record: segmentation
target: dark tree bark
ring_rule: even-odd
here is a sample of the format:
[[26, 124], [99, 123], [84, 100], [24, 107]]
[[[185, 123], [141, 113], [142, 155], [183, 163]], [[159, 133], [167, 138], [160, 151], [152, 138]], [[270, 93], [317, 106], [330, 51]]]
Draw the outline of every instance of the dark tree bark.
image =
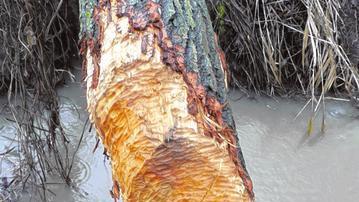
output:
[[84, 59], [84, 72], [87, 89], [88, 110], [104, 145], [111, 158], [114, 183], [114, 196], [118, 198], [119, 188], [125, 201], [249, 201], [253, 199], [252, 184], [247, 173], [238, 141], [234, 123], [227, 97], [227, 87], [226, 64], [223, 53], [218, 46], [204, 0], [113, 0], [87, 1], [81, 0], [82, 43], [81, 51]]

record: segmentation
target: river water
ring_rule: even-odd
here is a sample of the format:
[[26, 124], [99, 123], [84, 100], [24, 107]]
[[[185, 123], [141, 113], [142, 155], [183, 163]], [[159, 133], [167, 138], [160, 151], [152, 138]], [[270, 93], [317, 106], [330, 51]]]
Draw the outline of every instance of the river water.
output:
[[[359, 201], [359, 160], [357, 156], [359, 152], [359, 110], [353, 107], [348, 102], [327, 100], [325, 114], [326, 125], [324, 134], [320, 133], [321, 117], [317, 117], [313, 125], [313, 132], [310, 136], [306, 134], [310, 110], [306, 109], [295, 119], [297, 114], [305, 104], [305, 101], [289, 99], [276, 99], [263, 97], [249, 98], [236, 90], [230, 93], [232, 107], [238, 130], [240, 142], [247, 165], [248, 170], [252, 178], [257, 202], [299, 202], [303, 201], [316, 202]], [[49, 186], [54, 194], [48, 194], [48, 200], [54, 202], [68, 202], [77, 201], [102, 202], [112, 201], [109, 190], [112, 188], [111, 172], [109, 161], [104, 158], [103, 150], [101, 146], [93, 153], [96, 142], [96, 135], [94, 131], [89, 132], [86, 128], [84, 139], [77, 154], [72, 176], [76, 188], [70, 188], [54, 179], [54, 183]], [[78, 140], [87, 118], [84, 89], [80, 85], [78, 80], [65, 86], [58, 90], [61, 100], [61, 118], [66, 131], [74, 140]], [[15, 132], [13, 125], [0, 116], [0, 154], [11, 142], [7, 137], [12, 137]], [[9, 177], [10, 164], [0, 160], [0, 177]], [[29, 191], [23, 194], [21, 201], [35, 201], [39, 200]]]

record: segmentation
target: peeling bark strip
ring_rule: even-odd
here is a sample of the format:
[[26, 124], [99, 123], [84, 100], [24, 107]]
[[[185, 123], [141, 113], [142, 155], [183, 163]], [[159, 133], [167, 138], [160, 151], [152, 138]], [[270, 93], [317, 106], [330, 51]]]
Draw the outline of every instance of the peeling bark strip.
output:
[[86, 74], [88, 107], [90, 117], [101, 137], [103, 143], [111, 156], [114, 179], [121, 189], [122, 196], [128, 201], [141, 201], [149, 199], [156, 201], [180, 200], [199, 201], [247, 201], [253, 198], [252, 183], [247, 173], [238, 141], [231, 111], [227, 101], [226, 76], [226, 64], [224, 60], [223, 53], [217, 45], [204, 0], [164, 0], [160, 1], [120, 0], [101, 0], [95, 3], [81, 2], [82, 12], [87, 14], [82, 16], [82, 52]]

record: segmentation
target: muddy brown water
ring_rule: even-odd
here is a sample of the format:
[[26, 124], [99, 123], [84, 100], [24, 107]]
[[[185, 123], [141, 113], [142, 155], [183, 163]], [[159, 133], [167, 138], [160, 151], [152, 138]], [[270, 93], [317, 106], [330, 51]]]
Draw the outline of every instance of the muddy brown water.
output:
[[[248, 170], [252, 178], [257, 202], [299, 202], [303, 201], [316, 202], [320, 201], [333, 202], [341, 201], [352, 202], [359, 201], [359, 111], [348, 103], [336, 101], [327, 101], [325, 113], [326, 121], [326, 130], [325, 134], [320, 134], [320, 116], [314, 123], [313, 132], [311, 136], [306, 135], [307, 122], [310, 115], [310, 109], [306, 109], [298, 118], [294, 119], [306, 102], [287, 99], [276, 99], [260, 97], [253, 99], [243, 97], [239, 91], [232, 91], [230, 95], [232, 107], [238, 130], [240, 142], [247, 165]], [[60, 182], [55, 177], [51, 179], [49, 187], [55, 194], [48, 194], [48, 200], [54, 202], [83, 202], [87, 201], [102, 202], [112, 201], [109, 190], [112, 188], [111, 171], [109, 161], [104, 158], [101, 145], [94, 154], [92, 151], [96, 143], [95, 131], [85, 133], [84, 140], [77, 154], [72, 176], [76, 188], [70, 188]], [[58, 91], [61, 98], [61, 118], [67, 132], [75, 142], [80, 136], [87, 117], [84, 89], [80, 88], [80, 83], [76, 81], [63, 87]], [[11, 137], [15, 132], [14, 126], [0, 116], [0, 152], [12, 142], [5, 137]], [[9, 162], [0, 161], [0, 177], [9, 177], [11, 168]], [[38, 201], [37, 197], [30, 190], [23, 193], [20, 201]]]

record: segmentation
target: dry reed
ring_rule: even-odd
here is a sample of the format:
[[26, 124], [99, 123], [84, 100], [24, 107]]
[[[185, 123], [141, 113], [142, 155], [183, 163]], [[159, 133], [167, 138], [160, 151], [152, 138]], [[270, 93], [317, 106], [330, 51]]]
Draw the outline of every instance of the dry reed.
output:
[[[0, 0], [0, 41], [1, 45], [0, 58], [1, 63], [0, 78], [0, 91], [7, 94], [8, 104], [7, 106], [12, 115], [7, 120], [15, 123], [17, 131], [16, 140], [18, 146], [14, 150], [16, 161], [13, 167], [13, 176], [8, 176], [9, 185], [1, 191], [7, 193], [5, 201], [16, 198], [16, 194], [27, 186], [43, 188], [35, 189], [45, 201], [47, 193], [46, 185], [48, 175], [53, 174], [60, 175], [66, 183], [70, 183], [71, 159], [68, 149], [69, 142], [61, 124], [59, 113], [59, 103], [56, 91], [56, 86], [63, 82], [64, 76], [69, 71], [69, 60], [72, 53], [77, 52], [76, 32], [71, 31], [76, 25], [72, 25], [67, 22], [75, 22], [73, 12], [69, 8], [75, 5], [68, 5], [72, 1], [64, 0], [46, 0], [38, 1], [16, 0]], [[6, 159], [6, 153], [1, 157]]]

